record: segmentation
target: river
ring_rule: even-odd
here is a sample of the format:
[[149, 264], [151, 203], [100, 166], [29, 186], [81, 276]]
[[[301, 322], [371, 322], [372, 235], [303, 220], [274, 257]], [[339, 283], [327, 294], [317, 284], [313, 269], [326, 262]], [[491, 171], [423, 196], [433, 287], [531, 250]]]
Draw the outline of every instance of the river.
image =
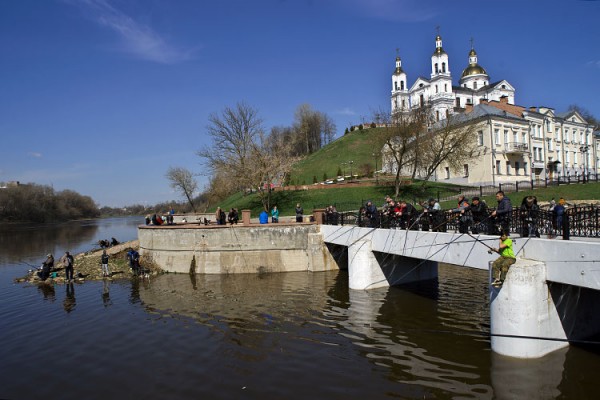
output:
[[14, 399], [166, 399], [510, 399], [576, 399], [597, 398], [596, 384], [600, 375], [600, 352], [597, 346], [582, 348], [573, 346], [536, 360], [518, 360], [500, 356], [490, 351], [488, 277], [485, 271], [440, 265], [438, 281], [424, 284], [364, 291], [349, 291], [346, 271], [214, 276], [166, 274], [150, 280], [120, 280], [74, 284], [72, 292], [67, 285], [39, 286], [13, 283], [13, 279], [24, 274], [31, 264], [39, 265], [49, 251], [60, 257], [66, 249], [75, 253], [90, 249], [99, 239], [135, 240], [141, 217], [108, 219], [41, 226], [17, 225], [0, 227], [0, 344], [0, 398]]

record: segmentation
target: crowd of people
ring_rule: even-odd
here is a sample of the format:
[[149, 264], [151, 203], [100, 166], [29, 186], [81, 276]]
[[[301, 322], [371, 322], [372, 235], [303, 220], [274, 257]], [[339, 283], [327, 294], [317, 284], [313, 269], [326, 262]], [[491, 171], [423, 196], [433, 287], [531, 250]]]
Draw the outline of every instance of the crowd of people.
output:
[[[536, 196], [525, 196], [519, 207], [514, 207], [503, 191], [498, 191], [496, 195], [497, 205], [490, 213], [487, 203], [476, 196], [470, 200], [463, 195], [458, 196], [456, 206], [448, 210], [442, 210], [439, 202], [432, 198], [425, 202], [415, 205], [403, 200], [395, 200], [387, 195], [382, 206], [378, 209], [370, 199], [359, 210], [357, 222], [359, 226], [368, 227], [384, 227], [437, 232], [446, 232], [450, 224], [457, 227], [459, 233], [486, 234], [499, 235], [503, 232], [511, 232], [511, 224], [517, 221], [519, 232], [522, 237], [540, 237], [539, 227], [541, 215], [541, 211]], [[553, 198], [548, 209], [552, 217], [552, 227], [555, 232], [561, 232], [566, 204], [564, 199], [560, 198], [557, 204]], [[326, 211], [326, 215], [336, 215], [336, 218], [328, 217], [326, 223], [337, 224], [337, 212], [332, 205]], [[515, 212], [518, 218], [514, 217]]]

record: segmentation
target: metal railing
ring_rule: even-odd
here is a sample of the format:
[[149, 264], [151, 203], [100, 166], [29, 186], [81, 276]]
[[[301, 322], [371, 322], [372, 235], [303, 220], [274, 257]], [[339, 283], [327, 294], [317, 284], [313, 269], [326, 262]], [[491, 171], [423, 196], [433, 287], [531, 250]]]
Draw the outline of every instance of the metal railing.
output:
[[[323, 223], [330, 225], [347, 225], [365, 227], [391, 229], [405, 229], [426, 231], [498, 234], [502, 223], [490, 215], [495, 208], [489, 208], [487, 214], [476, 218], [468, 212], [463, 215], [448, 210], [440, 211], [436, 214], [416, 212], [400, 217], [383, 213], [379, 211], [374, 216], [369, 216], [360, 211], [350, 211], [325, 214]], [[566, 209], [562, 215], [557, 215], [554, 211], [540, 210], [530, 214], [523, 213], [519, 208], [514, 208], [507, 218], [510, 232], [523, 236], [537, 237], [542, 236], [553, 237], [560, 236], [565, 240], [575, 237], [600, 238], [600, 207], [592, 205], [588, 206], [573, 206]]]

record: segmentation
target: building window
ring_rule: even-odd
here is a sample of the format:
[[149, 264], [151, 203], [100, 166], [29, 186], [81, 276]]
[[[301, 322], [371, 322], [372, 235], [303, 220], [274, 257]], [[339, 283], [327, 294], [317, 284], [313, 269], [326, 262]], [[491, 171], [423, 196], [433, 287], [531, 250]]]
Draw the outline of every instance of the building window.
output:
[[468, 164], [464, 164], [463, 167], [464, 177], [468, 177], [469, 175], [469, 168]]
[[506, 161], [506, 173], [507, 175], [511, 175], [511, 168], [510, 161]]
[[498, 145], [500, 144], [500, 142], [499, 129], [495, 129], [494, 132], [494, 136], [495, 144]]
[[501, 164], [500, 160], [496, 160], [496, 172], [499, 176], [500, 175], [502, 174], [501, 169]]
[[438, 70], [438, 65], [439, 64], [435, 63], [434, 68], [436, 75], [439, 71]]
[[516, 175], [520, 175], [520, 164], [517, 160], [515, 163], [515, 173]]
[[527, 144], [527, 134], [528, 133], [524, 132], [522, 134], [522, 142], [525, 144]]
[[439, 115], [439, 111], [436, 111], [436, 121], [439, 121], [440, 120]]
[[450, 179], [450, 171], [449, 167], [445, 167], [445, 169], [446, 179]]
[[456, 100], [456, 107], [460, 108], [461, 106], [461, 104], [460, 97], [457, 97]]
[[438, 85], [435, 85], [435, 92], [438, 93]]
[[446, 64], [444, 61], [442, 64], [442, 72], [446, 73], [444, 72], [446, 72]]
[[447, 84], [444, 84], [444, 92], [445, 92], [449, 91], [447, 89]]
[[508, 142], [508, 130], [504, 130], [504, 144], [507, 144]]
[[515, 131], [513, 131], [513, 141], [514, 143], [518, 143], [518, 133]]
[[523, 171], [524, 175], [527, 175], [528, 174], [527, 169], [527, 162], [524, 162], [523, 165]]
[[398, 83], [396, 82], [394, 82], [394, 90], [396, 90], [397, 92], [398, 88]]
[[405, 109], [405, 101], [403, 98], [402, 103], [402, 109]]
[[479, 146], [483, 146], [484, 142], [484, 136], [483, 131], [478, 131], [478, 144]]
[[477, 89], [477, 81], [474, 81], [473, 86], [474, 89]]
[[424, 96], [422, 93], [420, 96], [420, 106], [424, 106]]
[[564, 137], [565, 142], [568, 142], [569, 140], [570, 134], [569, 136], [569, 131], [570, 130], [566, 129], [565, 128]]
[[401, 83], [401, 90], [404, 90], [405, 86], [404, 81], [399, 82]]

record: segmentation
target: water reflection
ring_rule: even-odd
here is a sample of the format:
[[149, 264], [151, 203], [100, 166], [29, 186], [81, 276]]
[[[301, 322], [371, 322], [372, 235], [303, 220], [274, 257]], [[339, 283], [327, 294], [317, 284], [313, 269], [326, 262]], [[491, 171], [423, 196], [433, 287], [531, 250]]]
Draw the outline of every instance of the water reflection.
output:
[[63, 307], [65, 311], [65, 312], [69, 313], [75, 309], [76, 305], [76, 303], [74, 285], [72, 282], [68, 282], [70, 283], [65, 284], [66, 290], [65, 299], [64, 297], [63, 303]]
[[38, 292], [39, 291], [42, 295], [44, 300], [47, 301], [54, 302], [56, 298], [56, 295], [54, 285], [51, 283], [41, 283], [37, 285]]
[[105, 308], [109, 307], [112, 303], [110, 299], [110, 281], [109, 279], [105, 279], [103, 280], [102, 301]]
[[520, 360], [492, 353], [491, 379], [497, 399], [532, 399], [539, 398], [550, 399], [557, 398], [561, 393], [558, 387], [562, 381], [566, 355], [569, 348], [562, 348], [540, 359]]

